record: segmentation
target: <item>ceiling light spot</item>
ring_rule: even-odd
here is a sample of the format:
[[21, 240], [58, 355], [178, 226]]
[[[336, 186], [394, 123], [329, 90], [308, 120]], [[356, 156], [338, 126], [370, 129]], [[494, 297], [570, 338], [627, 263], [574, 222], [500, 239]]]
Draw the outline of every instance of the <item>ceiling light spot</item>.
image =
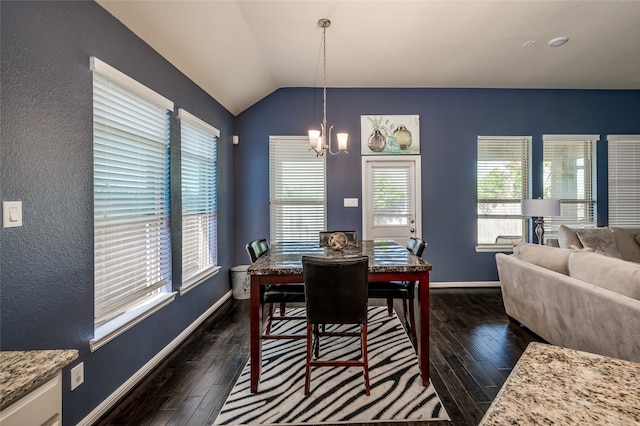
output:
[[551, 40], [548, 43], [550, 47], [558, 47], [563, 45], [569, 41], [569, 39], [570, 38], [562, 36], [564, 37], [558, 37]]
[[533, 46], [536, 42], [537, 41], [531, 40], [527, 41], [521, 46], [524, 48], [528, 48]]

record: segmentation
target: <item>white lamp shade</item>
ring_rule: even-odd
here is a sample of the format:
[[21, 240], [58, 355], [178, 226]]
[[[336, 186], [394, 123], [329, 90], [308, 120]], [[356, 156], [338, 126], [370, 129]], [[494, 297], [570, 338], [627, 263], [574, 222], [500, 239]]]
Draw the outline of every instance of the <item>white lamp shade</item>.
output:
[[522, 216], [529, 217], [551, 217], [560, 216], [560, 200], [556, 199], [527, 199], [522, 201]]
[[339, 151], [344, 151], [347, 149], [348, 133], [337, 133], [338, 147]]

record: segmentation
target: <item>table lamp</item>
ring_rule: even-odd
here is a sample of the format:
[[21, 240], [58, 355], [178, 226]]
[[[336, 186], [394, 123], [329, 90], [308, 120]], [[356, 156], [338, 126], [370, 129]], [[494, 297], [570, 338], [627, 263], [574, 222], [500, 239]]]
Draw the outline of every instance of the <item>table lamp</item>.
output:
[[560, 200], [556, 199], [527, 199], [522, 201], [522, 215], [526, 217], [537, 217], [535, 232], [538, 238], [538, 244], [543, 244], [544, 227], [543, 229], [544, 222], [543, 217], [547, 217], [560, 216]]

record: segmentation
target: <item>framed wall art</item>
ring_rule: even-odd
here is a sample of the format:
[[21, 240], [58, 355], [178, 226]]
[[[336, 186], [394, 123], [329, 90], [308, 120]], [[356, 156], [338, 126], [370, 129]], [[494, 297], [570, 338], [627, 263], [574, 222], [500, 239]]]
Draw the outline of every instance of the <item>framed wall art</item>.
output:
[[420, 154], [420, 136], [419, 115], [361, 115], [361, 155], [403, 155], [407, 154], [414, 155]]

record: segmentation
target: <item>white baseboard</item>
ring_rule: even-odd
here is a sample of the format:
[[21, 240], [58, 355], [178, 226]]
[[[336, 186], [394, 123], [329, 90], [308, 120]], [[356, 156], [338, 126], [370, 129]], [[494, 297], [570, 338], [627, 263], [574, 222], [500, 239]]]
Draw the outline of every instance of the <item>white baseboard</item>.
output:
[[149, 373], [169, 355], [199, 326], [210, 316], [225, 302], [232, 296], [232, 291], [228, 291], [225, 295], [193, 322], [174, 339], [125, 382], [83, 419], [76, 425], [83, 426], [89, 426], [95, 423]]
[[500, 281], [474, 281], [472, 282], [430, 282], [429, 288], [465, 288], [496, 287], [500, 287]]

